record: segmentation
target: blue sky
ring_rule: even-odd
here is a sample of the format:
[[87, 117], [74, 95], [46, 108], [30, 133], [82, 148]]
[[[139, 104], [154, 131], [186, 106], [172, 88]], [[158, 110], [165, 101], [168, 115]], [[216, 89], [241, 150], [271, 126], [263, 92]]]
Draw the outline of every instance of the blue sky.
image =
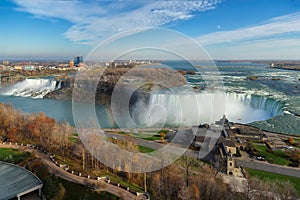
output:
[[144, 27], [161, 27], [171, 29], [187, 35], [204, 47], [212, 58], [217, 59], [300, 59], [300, 0], [213, 0], [185, 1], [181, 0], [173, 1], [148, 1], [144, 0], [138, 1], [131, 0], [115, 1], [101, 0], [95, 1], [89, 0], [85, 1], [35, 0], [0, 0], [0, 7], [0, 38], [1, 42], [0, 59], [70, 59], [75, 55], [81, 55], [86, 56], [96, 45], [110, 37], [123, 31]]

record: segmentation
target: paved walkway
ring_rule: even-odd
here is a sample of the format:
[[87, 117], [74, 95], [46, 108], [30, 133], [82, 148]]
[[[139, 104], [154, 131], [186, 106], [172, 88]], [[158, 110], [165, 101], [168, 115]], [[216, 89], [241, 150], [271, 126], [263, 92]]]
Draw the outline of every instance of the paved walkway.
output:
[[115, 195], [121, 197], [125, 200], [143, 199], [143, 197], [138, 197], [130, 192], [117, 186], [107, 183], [102, 179], [97, 181], [97, 180], [84, 177], [81, 177], [66, 171], [53, 163], [48, 155], [45, 154], [41, 151], [30, 147], [18, 145], [0, 144], [0, 148], [11, 148], [18, 149], [23, 151], [34, 152], [37, 158], [40, 158], [41, 160], [48, 169], [50, 173], [52, 173], [59, 177], [60, 177], [71, 182], [83, 185], [93, 184], [92, 185], [98, 186], [97, 192], [98, 191], [106, 191]]

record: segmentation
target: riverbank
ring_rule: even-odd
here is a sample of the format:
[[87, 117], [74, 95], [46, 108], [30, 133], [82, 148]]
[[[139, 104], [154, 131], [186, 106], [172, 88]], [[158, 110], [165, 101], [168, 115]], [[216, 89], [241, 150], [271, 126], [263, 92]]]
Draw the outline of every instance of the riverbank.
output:
[[12, 71], [4, 70], [0, 70], [1, 83], [3, 87], [3, 85], [12, 84], [23, 80], [29, 78], [33, 78], [52, 77], [58, 77], [58, 79], [61, 79], [68, 76], [69, 73], [76, 73], [77, 70], [73, 69], [66, 70], [54, 69], [48, 70], [16, 70]]
[[[61, 81], [61, 88], [50, 92], [43, 97], [48, 98], [62, 100], [71, 100], [75, 97], [75, 101], [86, 103], [93, 103], [105, 105], [110, 105], [110, 101], [113, 91], [117, 88], [119, 89], [119, 93], [124, 93], [125, 97], [129, 91], [148, 92], [165, 88], [170, 88], [178, 86], [182, 86], [186, 84], [186, 81], [183, 76], [166, 68], [149, 68], [142, 66], [144, 67], [138, 66], [135, 68], [124, 67], [116, 68], [106, 68], [81, 70], [77, 76], [78, 77], [68, 77], [65, 79], [57, 79], [57, 81]], [[96, 99], [89, 99], [88, 96], [94, 96]]]
[[[31, 146], [46, 157], [46, 161], [56, 166], [51, 172], [66, 175], [66, 178], [73, 178], [77, 181], [83, 181], [83, 183], [89, 182], [89, 180], [95, 181], [97, 176], [105, 171], [115, 174], [118, 177], [123, 177], [128, 182], [136, 182], [140, 185], [143, 185], [143, 174], [135, 174], [122, 172], [122, 165], [118, 170], [110, 169], [106, 166], [102, 165], [90, 155], [78, 141], [70, 141], [71, 135], [59, 135], [66, 133], [64, 132], [57, 134], [54, 130], [57, 128], [49, 128], [46, 126], [40, 126], [44, 129], [45, 127], [49, 134], [43, 134], [43, 137], [37, 137], [34, 143], [40, 144]], [[160, 171], [151, 173], [146, 176], [151, 183], [147, 185], [148, 189], [152, 191], [151, 194], [156, 195], [156, 188], [161, 188], [161, 180], [167, 180], [171, 182], [165, 183], [168, 185], [175, 182], [180, 182], [180, 186], [186, 184], [185, 175], [186, 169], [184, 168], [189, 166], [179, 166], [173, 165], [163, 170], [164, 174]], [[189, 181], [197, 181], [196, 177], [202, 172], [201, 176], [209, 176], [205, 180], [200, 179], [194, 184], [200, 187], [198, 191], [201, 191], [201, 185], [206, 184], [206, 185], [211, 184], [215, 186], [220, 183], [214, 178], [215, 171], [204, 164], [200, 163], [196, 166], [198, 170], [197, 175], [190, 175]], [[66, 138], [62, 147], [54, 148], [58, 143], [54, 141], [51, 144], [51, 140], [55, 139]], [[34, 134], [28, 138], [34, 137], [37, 133], [35, 129], [31, 132], [25, 132], [22, 134]], [[224, 189], [224, 191], [220, 189], [223, 193], [228, 194], [228, 190]], [[166, 194], [162, 190], [161, 197], [165, 197]], [[122, 141], [122, 143], [129, 140], [117, 139], [117, 141]], [[206, 180], [211, 180], [208, 183], [202, 182]], [[50, 141], [50, 143], [40, 141], [41, 139], [45, 141]], [[195, 161], [191, 161], [192, 157], [188, 159], [195, 164]], [[23, 145], [18, 145], [18, 146], [28, 148]], [[41, 120], [36, 120], [35, 123], [39, 122]], [[130, 140], [132, 142], [134, 142], [138, 140]], [[147, 144], [154, 143], [148, 141]], [[160, 178], [159, 175], [166, 176]], [[181, 175], [179, 176], [174, 176], [174, 174]], [[46, 136], [50, 138], [42, 138]], [[54, 152], [56, 156], [52, 156]], [[132, 150], [132, 145], [129, 146]], [[177, 188], [175, 186], [172, 190]], [[11, 134], [10, 131], [6, 131]], [[14, 135], [10, 135], [11, 138]], [[146, 144], [141, 146], [147, 146]], [[224, 187], [221, 184], [220, 187]], [[41, 119], [42, 116], [38, 118]], [[125, 188], [126, 192], [127, 188]]]
[[263, 132], [268, 134], [273, 135], [281, 136], [286, 138], [287, 137], [296, 137], [300, 139], [300, 135], [298, 134], [289, 134], [278, 132], [274, 132], [264, 129], [262, 129], [256, 126], [254, 126], [250, 124], [234, 123], [234, 126], [239, 127], [243, 127], [247, 129], [251, 129], [257, 131], [255, 132], [263, 131]]
[[[294, 81], [297, 74], [280, 70], [272, 70], [266, 66], [255, 67], [253, 63], [248, 63], [244, 66], [240, 63], [236, 63], [237, 67], [227, 64], [230, 65], [219, 69], [231, 78], [225, 79], [225, 86], [229, 88], [226, 92], [232, 97], [226, 102], [234, 102], [225, 113], [229, 115], [238, 109], [242, 110], [229, 119], [234, 121], [245, 123], [252, 122], [251, 125], [258, 127], [264, 130], [290, 134], [297, 134], [300, 128], [299, 113], [300, 115], [299, 101], [297, 98], [297, 85], [299, 81]], [[31, 113], [36, 112], [44, 112], [48, 115], [58, 120], [67, 121], [74, 126], [72, 111], [72, 101], [75, 77], [73, 76], [65, 78], [63, 77], [55, 79], [56, 83], [59, 87], [44, 96], [44, 100], [31, 100], [27, 98], [22, 99], [18, 92], [16, 97], [3, 97], [3, 102], [9, 102], [15, 105], [15, 107]], [[107, 70], [94, 91], [90, 91], [87, 85], [88, 81], [77, 84], [77, 100], [88, 103], [95, 100], [96, 104], [100, 105], [104, 105], [104, 109], [100, 108], [97, 112], [97, 116], [104, 116], [98, 121], [103, 121], [103, 127], [109, 127], [113, 122], [111, 110], [105, 108], [107, 104], [109, 108], [112, 93], [116, 83], [127, 71], [121, 68]], [[142, 103], [148, 104], [147, 99], [155, 99], [152, 105], [159, 104], [166, 108], [171, 108], [166, 112], [171, 114], [177, 111], [179, 107], [176, 103], [174, 97], [169, 97], [162, 92], [149, 98], [149, 92], [159, 88], [156, 83], [157, 79], [151, 80], [155, 83], [147, 83], [137, 89], [141, 94], [138, 98], [137, 92], [130, 97], [130, 106], [140, 97], [144, 100]], [[188, 87], [190, 83], [193, 88], [206, 88], [201, 86], [201, 78], [202, 70], [205, 75], [208, 69], [203, 69], [195, 74], [185, 74], [184, 76], [189, 82], [183, 84]], [[258, 74], [253, 73], [253, 77], [266, 77], [261, 80], [253, 81], [248, 80], [247, 77], [257, 70]], [[184, 108], [196, 108], [192, 101], [187, 101], [188, 103], [182, 104]], [[183, 69], [186, 65], [175, 62], [166, 65], [175, 66], [179, 65], [177, 69]], [[33, 85], [27, 88], [21, 88], [24, 92], [33, 87]], [[189, 112], [187, 118], [191, 119], [193, 112]], [[192, 98], [181, 99], [183, 103], [187, 100]], [[126, 81], [131, 84], [130, 76]], [[34, 87], [40, 88], [36, 82]], [[241, 73], [236, 73], [237, 70], [242, 70]], [[156, 73], [150, 73], [152, 77]], [[78, 86], [84, 86], [78, 90]], [[27, 82], [20, 85], [23, 87]], [[126, 90], [128, 85], [124, 84]], [[45, 104], [43, 109], [42, 106], [43, 102]], [[226, 85], [226, 80], [230, 81]], [[237, 102], [233, 101], [235, 98]], [[52, 100], [55, 99], [60, 101]]]
[[293, 70], [300, 71], [300, 62], [298, 63], [299, 62], [295, 63], [286, 63], [282, 62], [284, 63], [271, 63], [271, 66], [269, 67], [279, 69], [289, 70]]

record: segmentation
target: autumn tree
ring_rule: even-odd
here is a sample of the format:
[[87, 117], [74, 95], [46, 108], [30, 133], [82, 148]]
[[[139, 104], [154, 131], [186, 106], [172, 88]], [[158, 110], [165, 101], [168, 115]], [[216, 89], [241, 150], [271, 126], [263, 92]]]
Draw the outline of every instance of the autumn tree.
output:
[[289, 136], [288, 141], [291, 145], [294, 145], [295, 143], [295, 141], [293, 137], [290, 137]]

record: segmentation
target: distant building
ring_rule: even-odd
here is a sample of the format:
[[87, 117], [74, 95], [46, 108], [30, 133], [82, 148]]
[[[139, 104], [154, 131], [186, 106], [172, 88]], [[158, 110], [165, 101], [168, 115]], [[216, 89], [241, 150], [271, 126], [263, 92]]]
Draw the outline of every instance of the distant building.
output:
[[72, 60], [70, 60], [69, 65], [70, 68], [73, 68], [74, 66], [74, 61]]
[[83, 57], [81, 56], [78, 56], [74, 57], [74, 65], [77, 66], [81, 63], [83, 63]]
[[48, 68], [46, 69], [56, 69], [58, 68], [54, 65], [50, 65], [46, 67]]
[[76, 66], [79, 68], [83, 67], [85, 65], [83, 64], [85, 63], [81, 62]]
[[37, 70], [41, 70], [45, 69], [45, 67], [41, 65], [40, 65], [36, 67]]
[[28, 71], [35, 70], [35, 66], [33, 65], [24, 65], [23, 67], [23, 71], [24, 70]]
[[114, 68], [118, 66], [118, 63], [114, 62], [112, 62], [110, 66], [110, 67]]
[[17, 70], [22, 70], [24, 68], [21, 66], [14, 66], [14, 69]]
[[10, 62], [8, 61], [3, 61], [3, 63], [2, 61], [3, 65], [9, 65]]

